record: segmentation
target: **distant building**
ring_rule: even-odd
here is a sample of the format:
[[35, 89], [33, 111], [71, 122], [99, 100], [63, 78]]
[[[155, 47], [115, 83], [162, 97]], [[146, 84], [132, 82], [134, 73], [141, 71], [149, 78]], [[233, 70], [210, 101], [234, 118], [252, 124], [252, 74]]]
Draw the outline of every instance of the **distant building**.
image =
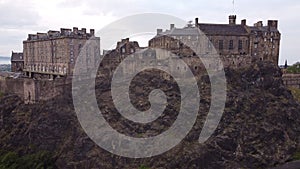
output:
[[94, 36], [94, 29], [90, 29], [90, 33], [87, 33], [85, 27], [80, 30], [76, 27], [72, 28], [74, 30], [61, 28], [61, 31], [51, 31], [51, 30], [46, 33], [29, 34], [27, 40], [23, 41], [24, 69], [25, 74], [30, 77], [50, 78], [54, 78], [58, 76], [69, 76], [73, 74], [75, 63], [82, 49], [88, 40], [91, 41], [85, 49], [83, 56], [86, 58], [80, 58], [81, 65], [80, 72], [86, 72], [90, 69], [94, 68], [96, 58], [100, 56], [100, 38]]
[[[183, 28], [176, 28], [174, 24], [170, 24], [170, 30], [163, 31], [162, 29], [157, 29], [157, 35], [149, 41], [149, 47], [165, 49], [184, 56], [188, 56], [195, 55], [195, 52], [182, 47], [184, 42], [195, 43], [200, 43], [205, 51], [201, 53], [211, 52], [213, 46], [220, 56], [225, 67], [238, 67], [260, 60], [272, 61], [274, 64], [278, 64], [280, 41], [281, 34], [278, 30], [278, 20], [269, 20], [268, 25], [264, 26], [261, 20], [252, 26], [246, 25], [246, 20], [242, 20], [240, 24], [236, 24], [236, 15], [230, 15], [228, 24], [203, 24], [198, 22], [198, 18], [195, 19], [195, 24], [189, 24]], [[207, 42], [199, 42], [201, 37], [200, 31], [204, 33], [208, 38]]]
[[24, 68], [24, 62], [23, 53], [17, 53], [12, 51], [11, 60], [11, 71], [14, 72], [22, 72]]

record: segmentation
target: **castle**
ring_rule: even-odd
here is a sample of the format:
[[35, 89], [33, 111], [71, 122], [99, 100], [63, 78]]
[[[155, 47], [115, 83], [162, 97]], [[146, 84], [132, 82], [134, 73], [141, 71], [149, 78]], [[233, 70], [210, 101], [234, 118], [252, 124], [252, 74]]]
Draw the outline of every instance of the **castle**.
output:
[[79, 55], [81, 50], [88, 40], [93, 41], [98, 45], [93, 45], [86, 47], [85, 55], [81, 55], [87, 57], [81, 60], [84, 61], [82, 71], [86, 71], [91, 68], [95, 67], [95, 58], [100, 55], [100, 38], [94, 36], [94, 29], [90, 29], [90, 33], [86, 33], [86, 28], [82, 28], [80, 31], [77, 27], [74, 27], [73, 30], [63, 28], [59, 31], [51, 31], [51, 30], [46, 33], [29, 34], [27, 40], [23, 41], [23, 48], [24, 66], [23, 71], [27, 77], [44, 77], [52, 79], [58, 76], [65, 76], [72, 75], [76, 60]]
[[[187, 68], [172, 64], [173, 62], [163, 57], [165, 53], [160, 51], [168, 51], [179, 56], [183, 59], [194, 73], [199, 73], [203, 68], [201, 60], [197, 60], [195, 51], [185, 45], [187, 41], [191, 44], [200, 44], [202, 53], [208, 53], [214, 49], [220, 57], [224, 67], [238, 68], [260, 60], [273, 62], [274, 64], [278, 64], [279, 51], [281, 34], [278, 30], [278, 20], [269, 20], [266, 26], [263, 25], [262, 21], [255, 23], [254, 26], [247, 26], [246, 20], [242, 20], [240, 24], [236, 24], [236, 15], [229, 15], [229, 24], [208, 24], [200, 23], [197, 17], [194, 24], [190, 23], [182, 28], [178, 28], [172, 23], [169, 30], [157, 29], [157, 35], [150, 40], [148, 47], [143, 48], [136, 42], [129, 41], [129, 39], [122, 39], [114, 50], [106, 51], [100, 64], [100, 70], [106, 70], [97, 76], [111, 76], [113, 71], [123, 59], [127, 58], [126, 63], [127, 67], [122, 72], [129, 73], [136, 69], [146, 64], [150, 64], [164, 65], [168, 62], [170, 69], [179, 70], [182, 74], [186, 73]], [[23, 53], [12, 53], [12, 70], [22, 72], [26, 78], [22, 79], [14, 79], [20, 81], [16, 86], [12, 79], [1, 78], [0, 87], [2, 91], [16, 91], [27, 103], [31, 103], [41, 100], [46, 100], [60, 94], [63, 90], [63, 84], [69, 83], [74, 71], [76, 61], [81, 63], [80, 72], [88, 74], [90, 69], [94, 69], [98, 65], [97, 61], [100, 57], [100, 37], [95, 37], [94, 28], [88, 34], [85, 28], [79, 29], [75, 26], [73, 30], [63, 28], [59, 31], [49, 31], [45, 33], [29, 34], [27, 39], [23, 41]], [[205, 42], [201, 37], [203, 34], [208, 38]], [[91, 40], [94, 44], [90, 45], [87, 40]], [[56, 90], [53, 92], [44, 92], [49, 90]], [[47, 79], [57, 79], [52, 82]], [[78, 56], [83, 53], [82, 58]], [[138, 60], [129, 58], [139, 58]]]
[[[262, 21], [255, 23], [253, 27], [246, 24], [246, 20], [242, 20], [240, 24], [236, 24], [236, 15], [229, 15], [229, 24], [207, 24], [199, 23], [198, 18], [195, 19], [195, 24], [189, 24], [183, 28], [176, 28], [174, 24], [170, 24], [170, 30], [162, 31], [162, 29], [157, 29], [157, 35], [149, 41], [149, 47], [154, 48], [159, 48], [169, 50], [175, 53], [183, 53], [178, 51], [183, 44], [181, 42], [199, 43], [200, 35], [199, 30], [205, 34], [208, 39], [203, 46], [203, 50], [211, 51], [213, 46], [216, 49], [222, 60], [224, 67], [236, 68], [260, 60], [271, 61], [275, 64], [278, 64], [281, 34], [278, 30], [278, 20], [269, 20], [267, 25], [265, 27]], [[186, 55], [192, 55], [192, 53], [182, 52]]]

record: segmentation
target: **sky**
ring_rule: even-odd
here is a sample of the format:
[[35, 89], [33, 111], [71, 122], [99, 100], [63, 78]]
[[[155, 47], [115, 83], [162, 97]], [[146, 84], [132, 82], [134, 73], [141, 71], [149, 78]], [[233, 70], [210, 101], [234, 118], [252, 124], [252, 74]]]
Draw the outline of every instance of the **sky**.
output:
[[281, 40], [281, 47], [280, 51], [279, 64], [284, 64], [285, 60], [288, 60], [288, 64], [292, 64], [300, 60], [300, 25], [300, 1], [296, 0], [234, 0], [234, 5], [232, 0], [136, 0], [53, 0], [49, 1], [43, 0], [0, 0], [0, 56], [10, 56], [12, 51], [18, 52], [22, 50], [22, 41], [26, 39], [28, 34], [33, 34], [37, 32], [46, 32], [49, 30], [58, 30], [61, 28], [84, 27], [88, 30], [93, 27], [96, 31], [117, 20], [127, 16], [143, 13], [160, 13], [175, 16], [187, 21], [193, 20], [198, 17], [200, 23], [228, 23], [228, 17], [231, 13], [237, 15], [237, 22], [243, 19], [247, 19], [247, 24], [252, 25], [259, 20], [266, 24], [268, 20], [279, 20], [279, 29], [282, 35]]

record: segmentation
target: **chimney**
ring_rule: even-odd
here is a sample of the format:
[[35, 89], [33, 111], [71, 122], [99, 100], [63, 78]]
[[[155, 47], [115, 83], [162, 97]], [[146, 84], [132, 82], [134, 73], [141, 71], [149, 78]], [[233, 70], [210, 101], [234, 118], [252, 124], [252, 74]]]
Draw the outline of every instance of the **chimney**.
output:
[[95, 30], [94, 29], [90, 29], [90, 35], [93, 36], [94, 36], [95, 32]]
[[235, 25], [236, 23], [236, 15], [230, 15], [229, 18], [229, 24], [231, 25]]
[[73, 32], [74, 34], [78, 34], [78, 27], [73, 27]]
[[129, 43], [129, 38], [126, 38], [126, 41], [124, 42]]
[[175, 29], [175, 24], [170, 24], [170, 29], [171, 31], [174, 27]]
[[263, 22], [262, 21], [258, 21], [255, 25], [257, 27], [263, 27]]
[[198, 27], [199, 23], [199, 19], [197, 18], [195, 18], [195, 27]]
[[246, 19], [244, 19], [241, 21], [241, 25], [246, 26]]
[[86, 28], [83, 28], [81, 29], [84, 34], [86, 34]]
[[278, 21], [276, 20], [268, 20], [268, 26], [269, 28], [273, 27], [271, 28], [276, 28], [277, 30], [278, 26]]
[[158, 34], [162, 33], [163, 30], [161, 29], [157, 29], [157, 35], [160, 35]]

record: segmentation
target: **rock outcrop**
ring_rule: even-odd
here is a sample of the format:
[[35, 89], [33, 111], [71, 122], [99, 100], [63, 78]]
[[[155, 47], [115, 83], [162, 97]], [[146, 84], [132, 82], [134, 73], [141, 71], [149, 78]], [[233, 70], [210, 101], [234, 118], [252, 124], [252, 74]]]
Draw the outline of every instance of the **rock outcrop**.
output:
[[[113, 155], [98, 146], [85, 134], [78, 121], [73, 107], [71, 94], [67, 94], [48, 101], [30, 105], [25, 104], [15, 95], [3, 95], [0, 99], [0, 144], [1, 150], [18, 152], [21, 156], [43, 150], [52, 152], [56, 167], [67, 169], [80, 168], [131, 169], [146, 166], [150, 168], [163, 169], [234, 168], [267, 168], [274, 167], [289, 161], [296, 150], [300, 134], [300, 106], [293, 98], [290, 91], [285, 88], [282, 82], [280, 69], [276, 66], [268, 63], [257, 63], [245, 68], [236, 70], [226, 69], [227, 87], [227, 96], [226, 107], [220, 123], [213, 135], [203, 144], [199, 144], [198, 140], [205, 117], [210, 105], [210, 92], [209, 79], [206, 75], [199, 80], [201, 96], [200, 110], [198, 118], [193, 128], [184, 140], [178, 145], [166, 153], [154, 157], [142, 159], [132, 159]], [[138, 94], [131, 95], [132, 103], [138, 108], [143, 109], [142, 105], [149, 106], [146, 95], [141, 94], [144, 90], [149, 93], [150, 88], [143, 89], [142, 86], [153, 80], [153, 85], [162, 84], [162, 86], [154, 86], [165, 89], [166, 95], [174, 97], [162, 118], [151, 125], [140, 125], [132, 123], [126, 124], [124, 118], [114, 112], [113, 104], [99, 104], [100, 109], [110, 110], [105, 115], [108, 122], [117, 130], [129, 135], [137, 137], [149, 137], [164, 131], [173, 123], [178, 111], [178, 98], [175, 84], [163, 80], [159, 84], [150, 76], [144, 76], [132, 87]], [[97, 98], [101, 101], [111, 102], [110, 93], [110, 84], [105, 80], [99, 80], [96, 86], [97, 92]], [[134, 100], [134, 98], [140, 98], [141, 102]], [[170, 89], [175, 88], [175, 92]]]

